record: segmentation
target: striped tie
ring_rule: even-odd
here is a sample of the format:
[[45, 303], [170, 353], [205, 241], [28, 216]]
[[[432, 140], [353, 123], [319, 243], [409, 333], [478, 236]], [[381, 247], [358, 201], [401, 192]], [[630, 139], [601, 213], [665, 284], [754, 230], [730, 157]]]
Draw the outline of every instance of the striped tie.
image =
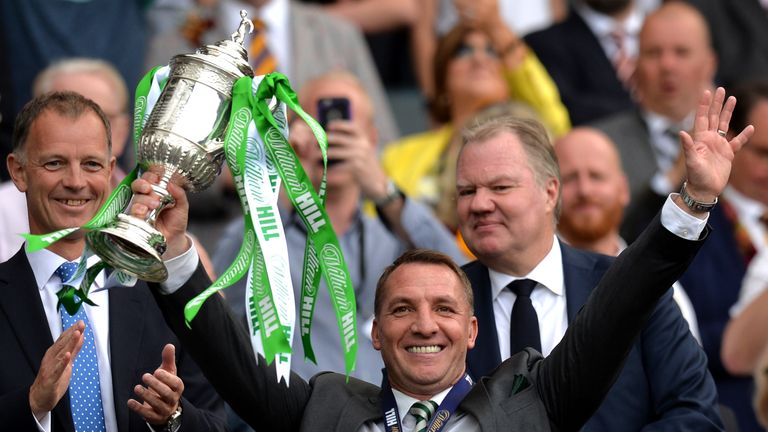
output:
[[[60, 310], [63, 330], [67, 329], [80, 320], [85, 322], [84, 343], [74, 361], [69, 389], [71, 410], [76, 432], [105, 432], [105, 423], [100, 391], [99, 372], [93, 332], [84, 308], [80, 308], [75, 315], [70, 315], [61, 305]], [[63, 286], [71, 279], [78, 267], [77, 263], [65, 262], [53, 273], [61, 278]]]
[[438, 404], [431, 400], [419, 401], [413, 404], [409, 410], [409, 412], [416, 420], [416, 424], [413, 432], [425, 432], [427, 428], [429, 421], [436, 410], [438, 406]]
[[255, 76], [264, 75], [276, 71], [276, 60], [269, 49], [267, 42], [267, 31], [266, 24], [260, 19], [257, 18], [253, 20], [254, 30], [251, 44], [249, 50], [250, 62], [253, 68]]

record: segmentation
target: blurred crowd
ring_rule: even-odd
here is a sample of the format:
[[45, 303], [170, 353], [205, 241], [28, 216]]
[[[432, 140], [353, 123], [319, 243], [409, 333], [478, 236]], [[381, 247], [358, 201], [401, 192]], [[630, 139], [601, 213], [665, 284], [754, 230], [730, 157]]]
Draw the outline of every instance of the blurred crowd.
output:
[[[253, 68], [259, 73], [277, 71], [287, 75], [304, 109], [315, 118], [323, 117], [323, 101], [345, 99], [341, 117], [324, 124], [330, 145], [326, 209], [344, 251], [357, 297], [359, 335], [370, 334], [376, 279], [406, 248], [436, 248], [462, 263], [475, 259], [475, 246], [462, 237], [461, 197], [457, 195], [457, 166], [464, 128], [499, 115], [540, 120], [555, 148], [561, 177], [557, 235], [564, 244], [613, 257], [634, 240], [660, 209], [669, 193], [680, 190], [687, 179], [679, 139], [681, 131], [690, 131], [701, 92], [721, 85], [738, 100], [728, 137], [752, 124], [756, 132], [734, 161], [729, 184], [710, 216], [711, 237], [672, 291], [674, 299], [706, 357], [707, 368], [715, 383], [720, 413], [729, 430], [758, 431], [768, 427], [768, 0], [207, 0], [5, 0], [0, 3], [0, 151], [4, 160], [10, 152], [15, 115], [34, 96], [57, 90], [74, 90], [95, 101], [110, 120], [114, 155], [118, 157], [113, 186], [136, 164], [130, 138], [133, 89], [146, 71], [169, 62], [173, 56], [228, 37], [237, 27], [244, 9], [257, 27], [245, 42]], [[190, 196], [190, 228], [211, 277], [224, 271], [239, 250], [243, 229], [240, 205], [230, 179], [224, 172], [210, 189]], [[315, 335], [319, 364], [304, 363], [299, 337], [294, 339], [294, 370], [307, 379], [320, 370], [344, 370], [333, 311], [327, 299], [317, 304]], [[19, 233], [29, 231], [24, 195], [14, 185], [3, 162], [0, 177], [0, 262], [11, 258], [23, 244]], [[297, 117], [289, 116], [290, 141], [312, 181], [319, 185], [323, 162], [310, 129]], [[307, 232], [287, 205], [281, 214], [296, 286]], [[362, 342], [355, 376], [378, 383], [382, 362], [367, 339]], [[224, 292], [236, 315], [245, 316], [243, 282]]]

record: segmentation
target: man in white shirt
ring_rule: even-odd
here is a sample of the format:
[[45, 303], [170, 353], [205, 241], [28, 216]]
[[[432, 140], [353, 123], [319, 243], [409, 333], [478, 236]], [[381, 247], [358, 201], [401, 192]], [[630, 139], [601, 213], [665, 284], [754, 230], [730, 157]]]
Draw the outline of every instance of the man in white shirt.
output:
[[[22, 249], [0, 266], [0, 343], [3, 347], [3, 367], [0, 373], [0, 423], [5, 429], [22, 431], [81, 430], [83, 421], [95, 423], [92, 430], [109, 432], [158, 430], [177, 431], [183, 422], [184, 430], [223, 430], [223, 404], [191, 359], [182, 353], [176, 360], [174, 344], [179, 345], [166, 326], [145, 283], [104, 290], [106, 276], [100, 273], [91, 289], [90, 300], [99, 306], [81, 303], [80, 314], [71, 315], [57, 304], [67, 285], [78, 286], [83, 274], [67, 273], [63, 264], [79, 262], [85, 248], [85, 232], [78, 230], [42, 250], [31, 252]], [[26, 105], [17, 119], [14, 137], [14, 150], [8, 158], [8, 168], [16, 187], [26, 195], [30, 233], [45, 234], [62, 229], [81, 226], [92, 218], [108, 197], [115, 158], [111, 153], [111, 135], [107, 115], [92, 101], [74, 92], [57, 92], [35, 98]], [[171, 259], [189, 249], [188, 241], [184, 238], [169, 247], [166, 258]], [[187, 260], [168, 262], [173, 273], [195, 267], [198, 259], [195, 253], [190, 264]], [[80, 416], [85, 402], [99, 414]], [[185, 279], [170, 278], [166, 283], [171, 287], [181, 285]], [[69, 318], [78, 321], [68, 326]]]
[[[478, 431], [578, 430], [605, 395], [648, 314], [691, 257], [704, 227], [709, 203], [715, 200], [726, 183], [733, 153], [751, 136], [751, 127], [729, 142], [716, 132], [727, 127], [733, 100], [721, 111], [725, 91], [720, 89], [713, 101], [709, 94], [704, 95], [693, 135], [683, 134], [689, 178], [688, 189], [681, 195], [670, 196], [658, 220], [618, 258], [560, 344], [546, 359], [530, 347], [506, 361], [491, 375], [473, 384], [465, 371], [465, 353], [476, 345], [478, 321], [473, 315], [473, 294], [468, 280], [450, 259], [439, 253], [420, 250], [406, 253], [384, 272], [377, 287], [372, 338], [386, 366], [382, 388], [334, 373], [320, 373], [307, 382], [293, 374], [289, 386], [276, 381], [276, 374], [263, 358], [254, 359], [246, 330], [228, 311], [228, 306], [217, 296], [209, 297], [189, 327], [184, 318], [184, 305], [206, 288], [206, 281], [192, 278], [179, 290], [159, 288], [163, 295], [155, 296], [170, 326], [188, 346], [215, 387], [241, 417], [254, 427], [271, 430], [344, 431], [425, 430]], [[520, 166], [523, 179], [510, 185], [494, 175], [498, 160], [506, 160], [511, 152], [520, 163], [521, 150], [504, 145], [517, 139], [505, 131], [495, 130], [487, 135], [477, 135], [463, 148], [462, 164], [486, 154], [492, 159], [477, 168], [478, 175], [490, 174], [490, 181], [472, 182], [460, 166], [458, 185], [460, 200], [469, 200], [479, 205], [495, 194], [535, 194], [539, 200], [536, 204], [554, 210], [557, 183], [543, 190], [534, 186], [531, 171]], [[150, 186], [160, 178], [150, 172], [132, 185], [139, 205], [131, 212], [139, 218], [160, 205]], [[502, 222], [478, 221], [469, 235], [481, 235], [489, 248], [509, 240]], [[162, 212], [163, 224], [177, 232], [166, 237], [182, 236], [186, 222], [185, 205]], [[182, 190], [172, 191], [178, 203], [187, 204]], [[518, 216], [526, 219], [525, 204], [520, 204]], [[712, 426], [717, 427], [718, 419], [712, 419]]]
[[[502, 118], [465, 129], [462, 140], [470, 143], [492, 137], [483, 147], [471, 143], [461, 150], [457, 170], [457, 205], [460, 230], [467, 245], [478, 260], [464, 266], [475, 293], [475, 307], [480, 329], [475, 349], [468, 354], [468, 368], [474, 379], [487, 375], [500, 363], [526, 346], [533, 346], [546, 356], [552, 353], [611, 264], [610, 257], [581, 251], [559, 241], [555, 234], [561, 207], [561, 178], [554, 150], [545, 133], [529, 121]], [[720, 427], [716, 389], [706, 367], [706, 357], [692, 336], [669, 292], [661, 300], [631, 350], [619, 378], [596, 413], [585, 426], [589, 430], [638, 430], [648, 427], [678, 429], [687, 423], [701, 430]]]

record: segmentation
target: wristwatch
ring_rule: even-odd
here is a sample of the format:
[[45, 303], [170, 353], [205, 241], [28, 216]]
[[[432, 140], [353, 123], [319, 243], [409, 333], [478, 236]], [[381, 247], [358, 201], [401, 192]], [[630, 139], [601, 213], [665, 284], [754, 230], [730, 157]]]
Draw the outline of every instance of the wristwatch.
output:
[[682, 186], [679, 193], [682, 200], [692, 211], [697, 212], [710, 212], [715, 206], [718, 202], [718, 198], [716, 196], [714, 202], [708, 203], [701, 202], [696, 200], [689, 195], [687, 191], [687, 180]]
[[164, 428], [163, 427], [162, 432], [177, 432], [181, 425], [181, 412], [182, 414], [181, 404], [179, 404], [177, 410], [172, 414]]
[[373, 201], [376, 207], [380, 208], [385, 206], [389, 204], [399, 198], [403, 197], [402, 193], [396, 185], [391, 179], [387, 179], [386, 195]]

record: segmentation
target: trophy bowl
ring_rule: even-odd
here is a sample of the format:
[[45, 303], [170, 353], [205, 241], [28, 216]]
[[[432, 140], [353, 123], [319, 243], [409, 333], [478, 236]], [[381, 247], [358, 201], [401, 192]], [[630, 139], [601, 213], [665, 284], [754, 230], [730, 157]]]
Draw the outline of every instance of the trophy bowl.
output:
[[223, 142], [231, 112], [232, 87], [239, 78], [253, 75], [243, 44], [246, 32], [252, 31], [253, 25], [241, 10], [242, 22], [230, 39], [202, 47], [192, 54], [177, 55], [172, 58], [167, 82], [145, 124], [137, 145], [137, 161], [142, 170], [158, 173], [162, 180], [152, 188], [160, 197], [162, 204], [143, 219], [121, 213], [107, 226], [87, 234], [86, 239], [91, 250], [110, 266], [151, 282], [161, 282], [167, 279], [168, 273], [161, 256], [166, 250], [166, 239], [154, 226], [159, 214], [173, 199], [167, 189], [169, 183], [175, 183], [191, 193], [209, 188], [220, 172], [224, 159]]

